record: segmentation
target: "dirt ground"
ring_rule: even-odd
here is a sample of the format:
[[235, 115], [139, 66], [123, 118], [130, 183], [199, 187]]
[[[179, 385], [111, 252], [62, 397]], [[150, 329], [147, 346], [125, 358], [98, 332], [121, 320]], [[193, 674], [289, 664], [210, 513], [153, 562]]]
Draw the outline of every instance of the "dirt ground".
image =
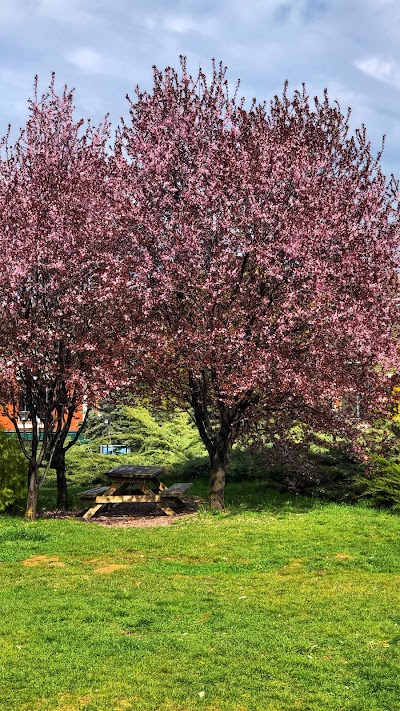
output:
[[[150, 503], [143, 504], [137, 503], [125, 503], [114, 505], [108, 505], [108, 511], [106, 507], [98, 514], [84, 524], [97, 524], [110, 527], [136, 527], [167, 526], [177, 520], [187, 516], [192, 515], [198, 510], [199, 505], [205, 501], [199, 497], [181, 497], [186, 506], [186, 510], [173, 516], [168, 516], [155, 505]], [[41, 512], [41, 517], [46, 518], [58, 519], [65, 518], [81, 518], [85, 509], [83, 510], [74, 510], [66, 513], [59, 511], [49, 511]]]

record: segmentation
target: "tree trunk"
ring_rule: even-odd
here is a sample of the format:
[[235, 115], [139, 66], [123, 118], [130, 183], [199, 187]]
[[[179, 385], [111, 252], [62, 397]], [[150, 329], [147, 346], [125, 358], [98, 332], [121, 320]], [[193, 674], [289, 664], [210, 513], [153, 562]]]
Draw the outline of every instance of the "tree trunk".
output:
[[53, 456], [53, 465], [56, 470], [57, 478], [57, 509], [64, 511], [68, 510], [68, 498], [67, 483], [65, 471], [66, 471], [65, 460], [65, 449], [61, 446], [59, 450], [57, 448]]
[[252, 393], [238, 401], [230, 407], [219, 398], [215, 404], [214, 410], [212, 412], [212, 399], [211, 394], [220, 388], [216, 387], [217, 375], [213, 368], [210, 372], [202, 371], [201, 376], [195, 376], [190, 370], [188, 383], [191, 391], [190, 401], [193, 409], [194, 419], [201, 438], [206, 448], [210, 458], [211, 467], [209, 485], [209, 504], [211, 509], [220, 510], [224, 509], [224, 492], [227, 469], [233, 445], [238, 435], [243, 416], [252, 401]]
[[210, 456], [211, 464], [211, 468], [209, 486], [209, 504], [211, 509], [218, 510], [224, 510], [224, 492], [227, 468], [229, 460], [230, 448], [226, 442], [224, 447], [217, 450], [217, 452], [212, 456]]
[[28, 472], [28, 489], [27, 504], [25, 516], [26, 520], [34, 520], [37, 515], [37, 507], [38, 495], [39, 487], [37, 481], [37, 469], [36, 465], [30, 462]]

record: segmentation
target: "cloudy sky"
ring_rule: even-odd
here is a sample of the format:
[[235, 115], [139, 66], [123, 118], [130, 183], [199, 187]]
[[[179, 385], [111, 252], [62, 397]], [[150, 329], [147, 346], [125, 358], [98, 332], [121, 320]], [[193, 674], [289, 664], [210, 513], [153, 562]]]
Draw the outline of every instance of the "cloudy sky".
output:
[[387, 173], [393, 172], [400, 177], [400, 1], [393, 0], [0, 0], [0, 130], [3, 134], [9, 121], [17, 128], [24, 123], [27, 114], [26, 101], [31, 94], [34, 75], [38, 74], [42, 88], [47, 85], [52, 71], [56, 71], [57, 85], [67, 84], [76, 88], [76, 103], [79, 114], [99, 121], [108, 110], [114, 122], [127, 111], [126, 93], [133, 94], [136, 84], [149, 89], [152, 81], [152, 67], [178, 66], [179, 54], [187, 54], [190, 66], [195, 72], [200, 65], [208, 71], [212, 56], [227, 65], [232, 84], [240, 77], [242, 94], [248, 98], [267, 99], [281, 92], [284, 80], [288, 79], [292, 90], [305, 81], [310, 95], [320, 94], [326, 86], [332, 99], [337, 99], [343, 109], [352, 106], [354, 126], [365, 123], [374, 148], [378, 150], [383, 133], [387, 136], [384, 164]]

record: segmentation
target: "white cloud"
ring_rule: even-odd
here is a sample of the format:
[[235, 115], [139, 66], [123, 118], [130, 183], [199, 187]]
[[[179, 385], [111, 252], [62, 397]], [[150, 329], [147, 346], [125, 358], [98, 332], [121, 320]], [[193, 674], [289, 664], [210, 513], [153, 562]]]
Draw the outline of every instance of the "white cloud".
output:
[[83, 27], [96, 21], [96, 7], [94, 2], [83, 0], [68, 0], [68, 3], [64, 0], [30, 0], [30, 5], [34, 10], [38, 18], [51, 22], [78, 27]]
[[0, 66], [0, 83], [10, 86], [18, 90], [25, 89], [26, 85], [26, 77], [25, 73], [9, 67], [5, 66]]
[[216, 23], [211, 17], [194, 17], [187, 15], [167, 15], [164, 19], [163, 24], [165, 29], [171, 31], [181, 34], [189, 32], [194, 32], [206, 35], [210, 35], [215, 34], [216, 27]]
[[184, 16], [169, 16], [165, 18], [164, 25], [167, 30], [171, 30], [178, 33], [184, 33], [188, 31], [196, 30], [196, 22], [192, 18]]
[[86, 74], [98, 74], [102, 73], [103, 59], [99, 53], [87, 47], [82, 47], [66, 53], [64, 58]]
[[114, 123], [127, 111], [126, 92], [133, 96], [136, 83], [143, 89], [150, 89], [152, 82], [152, 66], [179, 68], [179, 54], [187, 55], [189, 71], [196, 73], [200, 65], [208, 74], [212, 56], [227, 65], [229, 85], [233, 91], [237, 78], [241, 78], [240, 95], [269, 100], [276, 93], [281, 94], [284, 79], [288, 79], [290, 93], [304, 81], [311, 98], [328, 86], [330, 100], [338, 97], [343, 111], [352, 106], [352, 126], [365, 122], [373, 145], [379, 150], [382, 133], [388, 134], [384, 157], [391, 170], [400, 175], [399, 103], [400, 73], [400, 0], [253, 0], [112, 0], [0, 0], [0, 91], [4, 99], [0, 108], [0, 135], [10, 119], [14, 125], [24, 123], [26, 118], [26, 99], [31, 94], [34, 74], [39, 73], [41, 85], [46, 88], [51, 70], [56, 72], [58, 86], [75, 86], [78, 112], [91, 115], [94, 122], [101, 120], [106, 111], [110, 109]]
[[356, 67], [366, 74], [377, 80], [386, 82], [400, 88], [400, 67], [397, 62], [385, 60], [378, 56], [373, 56], [363, 60], [356, 60], [354, 63]]

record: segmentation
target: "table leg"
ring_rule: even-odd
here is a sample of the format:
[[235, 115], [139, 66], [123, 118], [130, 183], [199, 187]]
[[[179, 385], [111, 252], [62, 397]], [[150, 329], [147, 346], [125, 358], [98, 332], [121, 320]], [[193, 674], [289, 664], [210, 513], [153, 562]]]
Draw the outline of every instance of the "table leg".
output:
[[175, 498], [174, 500], [173, 498], [173, 503], [176, 508], [178, 513], [185, 511], [187, 508], [186, 504], [179, 498]]
[[175, 516], [176, 512], [167, 505], [166, 500], [165, 498], [163, 502], [158, 502], [156, 503], [157, 507], [161, 509], [163, 512], [169, 516]]
[[105, 505], [103, 504], [96, 504], [86, 511], [82, 518], [84, 519], [82, 520], [89, 520]]
[[[94, 514], [95, 514], [106, 504], [102, 503], [97, 503], [97, 499], [100, 497], [96, 497], [96, 503], [89, 509], [85, 513], [82, 518], [85, 520], [90, 520]], [[110, 486], [104, 494], [105, 495], [109, 496], [117, 492], [123, 486], [124, 482], [116, 482], [110, 485]]]
[[155, 485], [157, 488], [156, 492], [154, 493], [160, 493], [168, 488], [157, 476], [153, 476], [150, 481], [152, 481]]
[[138, 487], [142, 492], [142, 493], [151, 497], [153, 497], [159, 492], [156, 492], [148, 487], [145, 483], [141, 483]]
[[[149, 502], [150, 504], [152, 497], [154, 500], [156, 496], [161, 495], [163, 490], [167, 488], [157, 477], [153, 477], [150, 481], [158, 487], [156, 492], [148, 487], [145, 482], [141, 482], [140, 484], [136, 484], [144, 494], [149, 497]], [[166, 500], [163, 502], [159, 502], [155, 501], [156, 506], [162, 510], [165, 514], [171, 516], [175, 515], [175, 511], [168, 506]]]

